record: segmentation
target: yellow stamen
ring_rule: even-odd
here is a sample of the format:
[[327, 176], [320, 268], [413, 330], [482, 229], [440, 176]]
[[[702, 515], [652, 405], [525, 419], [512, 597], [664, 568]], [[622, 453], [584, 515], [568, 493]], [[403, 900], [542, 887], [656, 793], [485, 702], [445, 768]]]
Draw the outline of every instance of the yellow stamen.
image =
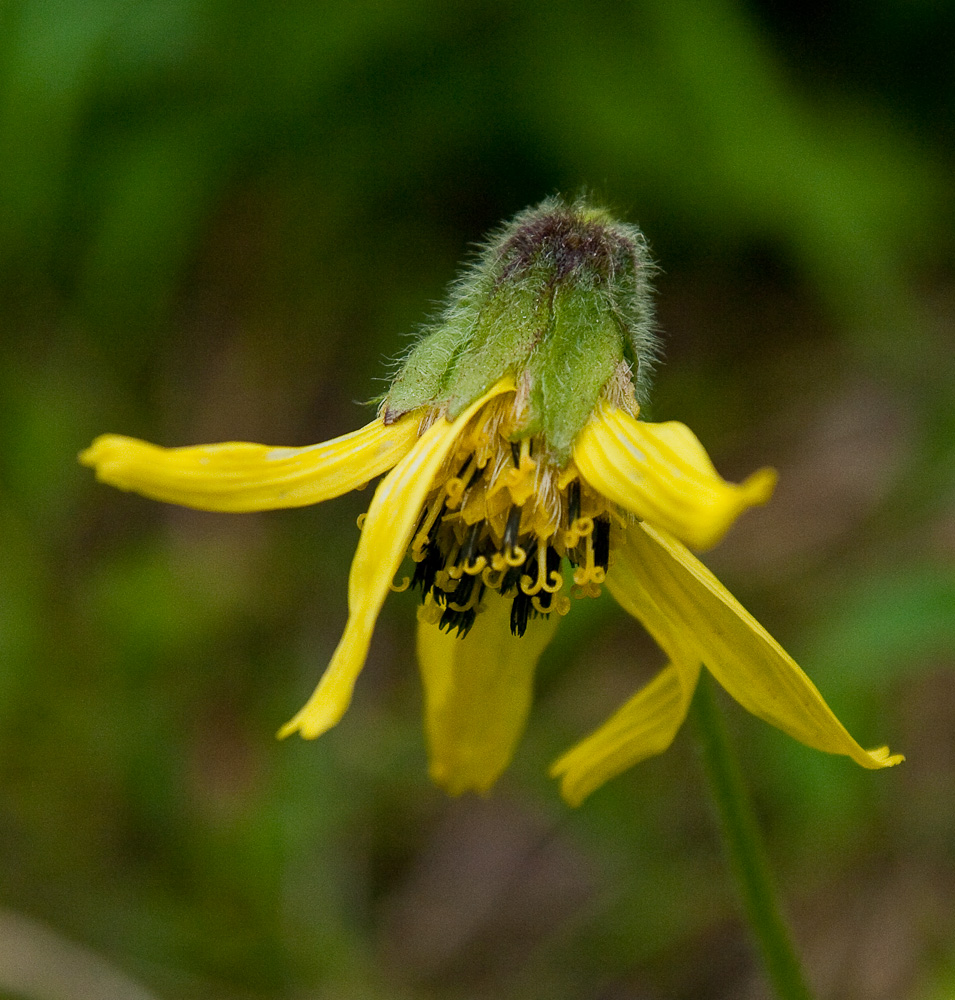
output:
[[573, 575], [574, 582], [580, 586], [585, 587], [590, 584], [600, 584], [604, 582], [606, 574], [602, 567], [595, 565], [595, 560], [592, 529], [585, 537], [585, 564], [576, 569]]
[[528, 574], [521, 577], [520, 585], [521, 591], [529, 596], [537, 595], [542, 591], [552, 594], [557, 592], [563, 585], [563, 575], [554, 569], [548, 574], [546, 568], [546, 560], [547, 550], [545, 545], [539, 544], [537, 552], [537, 576], [536, 581]]
[[592, 533], [594, 526], [593, 518], [587, 517], [578, 517], [569, 528], [564, 533], [564, 545], [569, 549], [576, 547], [582, 537], [588, 536]]
[[437, 496], [432, 500], [424, 523], [412, 542], [411, 549], [412, 559], [416, 562], [422, 561], [425, 556], [424, 550], [429, 540], [428, 536], [441, 511], [443, 503], [443, 498], [440, 491]]
[[515, 546], [506, 550], [504, 554], [504, 560], [507, 566], [516, 567], [523, 565], [526, 560], [526, 551], [520, 546]]
[[464, 569], [467, 574], [474, 576], [481, 574], [484, 569], [487, 565], [487, 560], [485, 556], [480, 555], [474, 560], [470, 560], [465, 563]]
[[538, 572], [536, 581], [528, 574], [521, 577], [520, 585], [521, 591], [529, 596], [537, 595], [541, 590], [543, 586], [546, 569], [546, 551], [543, 547], [539, 546], [537, 552], [537, 558]]
[[534, 594], [531, 599], [532, 606], [542, 615], [548, 615], [554, 608], [551, 606], [544, 607], [541, 602], [540, 598]]
[[448, 603], [448, 607], [457, 612], [465, 612], [477, 606], [479, 598], [479, 588], [474, 588], [468, 600], [465, 604], [460, 604], [450, 601]]

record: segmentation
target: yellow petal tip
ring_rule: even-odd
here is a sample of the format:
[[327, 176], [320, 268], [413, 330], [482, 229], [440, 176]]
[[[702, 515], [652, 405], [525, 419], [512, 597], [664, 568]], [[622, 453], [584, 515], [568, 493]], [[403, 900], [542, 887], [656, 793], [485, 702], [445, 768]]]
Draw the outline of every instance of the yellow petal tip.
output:
[[95, 468], [106, 458], [111, 445], [118, 439], [118, 435], [104, 434], [94, 439], [90, 446], [80, 452], [77, 457], [79, 463], [85, 466]]
[[163, 450], [144, 441], [122, 435], [109, 433], [96, 437], [89, 447], [80, 452], [77, 457], [80, 464], [94, 469], [97, 479], [122, 489], [137, 489], [141, 484], [142, 475], [136, 474], [144, 462]]
[[338, 722], [342, 713], [338, 713], [337, 717], [332, 718], [328, 712], [318, 711], [306, 705], [302, 710], [280, 728], [277, 733], [277, 739], [284, 739], [296, 732], [304, 739], [313, 740], [324, 734]]
[[[564, 774], [560, 779], [560, 795], [567, 805], [573, 808], [577, 808], [600, 786], [601, 782], [586, 784], [582, 780], [574, 781], [569, 774]], [[559, 776], [552, 768], [551, 777], [555, 778]]]
[[585, 799], [604, 782], [600, 780], [593, 780], [593, 776], [581, 765], [577, 746], [565, 753], [550, 766], [548, 773], [550, 778], [559, 780], [561, 796], [568, 805], [574, 808], [579, 807]]
[[765, 504], [771, 497], [778, 481], [778, 471], [771, 467], [764, 467], [751, 474], [741, 485], [746, 501], [747, 506], [757, 506]]
[[471, 792], [483, 797], [488, 796], [498, 776], [497, 772], [490, 776], [486, 774], [471, 773], [433, 761], [429, 767], [429, 776], [433, 783], [443, 790], [446, 794], [452, 797], [459, 797], [464, 794]]
[[905, 760], [905, 756], [901, 754], [890, 754], [888, 745], [868, 751], [867, 752], [873, 762], [873, 766], [877, 768], [883, 768], [892, 767], [897, 765]]

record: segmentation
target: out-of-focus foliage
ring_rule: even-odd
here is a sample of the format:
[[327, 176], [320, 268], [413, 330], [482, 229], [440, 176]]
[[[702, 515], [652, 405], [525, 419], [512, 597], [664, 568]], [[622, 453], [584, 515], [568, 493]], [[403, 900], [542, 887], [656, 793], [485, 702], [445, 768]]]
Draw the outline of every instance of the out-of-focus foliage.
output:
[[352, 712], [319, 744], [272, 740], [321, 672], [345, 618], [345, 579], [363, 496], [312, 509], [231, 518], [172, 509], [97, 487], [73, 459], [97, 432], [113, 430], [172, 444], [234, 438], [301, 445], [355, 428], [388, 371], [476, 238], [546, 194], [586, 189], [644, 227], [662, 267], [658, 305], [667, 344], [652, 415], [688, 421], [730, 476], [773, 461], [783, 476], [775, 503], [745, 519], [711, 560], [730, 586], [800, 659], [857, 737], [907, 752], [904, 767], [875, 776], [809, 751], [729, 710], [812, 977], [823, 996], [867, 1000], [949, 997], [955, 965], [955, 740], [955, 415], [952, 199], [955, 8], [949, 3], [775, 4], [726, 0], [444, 4], [426, 0], [261, 3], [185, 0], [6, 0], [0, 13], [0, 883], [0, 992], [16, 997], [165, 998], [753, 997], [762, 995], [705, 808], [689, 729], [666, 756], [641, 766], [570, 814], [545, 776], [546, 764], [627, 696], [660, 664], [650, 644], [608, 604], [575, 607], [542, 665], [535, 716], [513, 768], [489, 800], [448, 801], [427, 784], [408, 594], [388, 603]]

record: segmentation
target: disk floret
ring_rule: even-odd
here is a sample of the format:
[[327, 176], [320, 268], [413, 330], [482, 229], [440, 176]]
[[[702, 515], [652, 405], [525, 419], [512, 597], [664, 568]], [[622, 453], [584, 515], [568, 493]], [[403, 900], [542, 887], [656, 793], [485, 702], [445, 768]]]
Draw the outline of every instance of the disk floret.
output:
[[614, 519], [624, 524], [624, 517], [581, 480], [572, 462], [562, 466], [555, 462], [542, 435], [519, 436], [520, 416], [513, 396], [508, 395], [490, 405], [465, 435], [429, 494], [410, 547], [415, 572], [396, 589], [417, 588], [423, 597], [419, 615], [425, 620], [464, 637], [483, 608], [482, 600], [489, 589], [510, 600], [510, 630], [516, 636], [524, 636], [529, 619], [567, 613], [572, 603], [563, 589], [565, 560], [572, 570], [572, 595], [598, 597], [609, 565], [611, 524]]

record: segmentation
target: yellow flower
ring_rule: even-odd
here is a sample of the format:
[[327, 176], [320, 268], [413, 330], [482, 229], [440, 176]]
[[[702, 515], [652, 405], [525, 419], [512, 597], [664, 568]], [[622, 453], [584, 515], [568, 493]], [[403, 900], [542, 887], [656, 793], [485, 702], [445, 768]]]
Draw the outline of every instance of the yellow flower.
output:
[[[348, 583], [348, 624], [312, 697], [278, 735], [320, 736], [343, 717], [365, 660], [376, 620], [390, 589], [419, 589], [418, 654], [424, 685], [431, 777], [451, 793], [488, 790], [509, 762], [527, 719], [536, 662], [575, 597], [596, 597], [605, 584], [621, 606], [643, 624], [671, 662], [599, 729], [552, 765], [565, 798], [574, 805], [614, 775], [669, 746], [684, 718], [703, 664], [743, 707], [811, 747], [850, 757], [865, 768], [889, 767], [902, 759], [883, 748], [866, 752], [845, 730], [804, 672], [687, 549], [714, 546], [742, 511], [770, 498], [776, 474], [764, 468], [738, 486], [721, 480], [696, 436], [683, 424], [641, 422], [635, 390], [650, 340], [628, 328], [614, 299], [620, 280], [632, 314], [649, 315], [646, 297], [619, 261], [646, 268], [646, 260], [634, 254], [635, 232], [584, 206], [549, 202], [517, 218], [487, 250], [438, 326], [410, 356], [374, 421], [354, 433], [311, 447], [291, 448], [235, 443], [168, 449], [114, 434], [101, 436], [79, 457], [102, 481], [159, 500], [211, 511], [249, 511], [309, 505], [339, 496], [386, 472], [366, 512]], [[506, 322], [523, 295], [537, 334], [524, 337], [518, 321]], [[489, 313], [503, 333], [476, 337], [475, 330]], [[452, 347], [454, 322], [466, 330], [465, 348]], [[393, 583], [407, 557], [414, 569], [399, 584]]]

